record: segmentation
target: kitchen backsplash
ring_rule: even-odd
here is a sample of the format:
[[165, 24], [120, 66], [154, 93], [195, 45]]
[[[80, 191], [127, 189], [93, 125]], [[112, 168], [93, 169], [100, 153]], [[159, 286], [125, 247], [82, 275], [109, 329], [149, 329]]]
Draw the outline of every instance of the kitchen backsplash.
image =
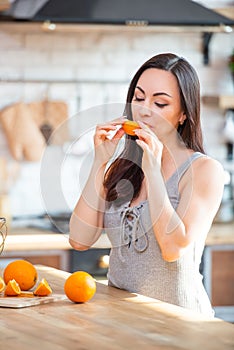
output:
[[[168, 33], [151, 33], [138, 30], [130, 32], [117, 31], [108, 33], [104, 31], [68, 33], [28, 33], [13, 31], [2, 31], [0, 25], [0, 109], [19, 102], [26, 104], [47, 99], [53, 101], [64, 101], [68, 107], [68, 124], [70, 132], [70, 137], [65, 144], [52, 144], [48, 145], [41, 161], [31, 162], [26, 160], [18, 162], [19, 168], [17, 177], [12, 182], [9, 191], [13, 216], [36, 214], [40, 214], [46, 211], [53, 212], [68, 211], [72, 210], [80, 190], [79, 184], [80, 176], [86, 167], [82, 162], [84, 154], [91, 148], [92, 134], [79, 145], [79, 152], [75, 155], [68, 156], [66, 151], [71, 143], [90, 126], [112, 117], [106, 108], [106, 113], [99, 113], [99, 107], [114, 104], [124, 105], [129, 82], [137, 68], [147, 59], [153, 55], [162, 52], [173, 52], [186, 58], [193, 64], [197, 71], [201, 82], [201, 91], [202, 95], [216, 96], [233, 94], [233, 84], [227, 64], [228, 57], [234, 47], [234, 34], [228, 34], [220, 33], [214, 34], [210, 43], [210, 63], [207, 67], [203, 64], [202, 43], [201, 33], [180, 33], [172, 35]], [[226, 158], [226, 148], [220, 132], [224, 122], [224, 112], [218, 109], [218, 105], [202, 104], [202, 120], [206, 150], [208, 154], [222, 161]], [[4, 132], [0, 128], [0, 157], [7, 158], [9, 164], [16, 163], [9, 150]], [[97, 113], [97, 117], [92, 117], [90, 125], [89, 113]]]

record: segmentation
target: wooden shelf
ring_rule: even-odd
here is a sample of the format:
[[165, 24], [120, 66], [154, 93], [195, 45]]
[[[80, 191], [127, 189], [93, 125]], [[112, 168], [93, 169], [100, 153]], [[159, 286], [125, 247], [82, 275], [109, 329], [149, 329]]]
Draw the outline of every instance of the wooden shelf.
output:
[[204, 95], [206, 96], [202, 96], [202, 101], [204, 104], [214, 106], [220, 108], [221, 110], [234, 109], [234, 95], [230, 95], [212, 96], [213, 95], [208, 96]]
[[224, 110], [230, 109], [234, 109], [234, 95], [229, 95], [231, 96], [220, 96], [219, 99], [219, 107]]

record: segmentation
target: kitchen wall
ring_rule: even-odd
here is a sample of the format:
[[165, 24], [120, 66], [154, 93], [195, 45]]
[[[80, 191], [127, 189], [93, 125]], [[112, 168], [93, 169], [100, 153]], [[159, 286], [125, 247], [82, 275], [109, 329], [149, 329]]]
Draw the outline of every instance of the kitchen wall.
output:
[[[210, 43], [210, 65], [203, 65], [202, 42], [201, 33], [182, 33], [178, 34], [146, 32], [140, 30], [130, 31], [115, 30], [114, 32], [100, 31], [94, 31], [67, 33], [50, 33], [13, 30], [3, 30], [0, 25], [0, 108], [16, 102], [29, 102], [38, 101], [46, 97], [52, 100], [61, 100], [67, 102], [68, 108], [70, 137], [64, 145], [49, 145], [41, 161], [35, 162], [23, 161], [19, 163], [18, 172], [9, 189], [12, 215], [40, 214], [46, 210], [55, 212], [72, 210], [82, 183], [87, 176], [85, 171], [86, 167], [82, 162], [82, 156], [90, 149], [91, 133], [79, 146], [76, 155], [66, 156], [69, 144], [92, 125], [112, 117], [111, 113], [103, 112], [102, 106], [109, 104], [117, 104], [121, 107], [125, 100], [128, 84], [136, 69], [147, 59], [153, 55], [162, 52], [173, 52], [186, 58], [193, 64], [197, 71], [201, 82], [201, 92], [203, 96], [233, 95], [233, 85], [227, 64], [228, 58], [234, 47], [234, 34], [216, 33]], [[204, 132], [205, 146], [208, 154], [222, 161], [226, 158], [226, 148], [220, 131], [224, 122], [224, 112], [215, 104], [202, 104], [202, 121]], [[5, 135], [0, 128], [0, 156], [8, 159], [9, 166], [16, 165], [9, 151]], [[82, 174], [84, 179], [79, 179]]]

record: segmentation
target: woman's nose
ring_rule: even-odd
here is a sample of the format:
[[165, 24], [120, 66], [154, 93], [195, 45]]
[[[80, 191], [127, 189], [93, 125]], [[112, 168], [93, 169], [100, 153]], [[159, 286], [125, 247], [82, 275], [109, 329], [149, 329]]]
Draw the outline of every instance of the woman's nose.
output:
[[143, 106], [142, 104], [139, 109], [139, 112], [141, 116], [151, 116], [151, 110], [149, 104], [145, 102]]

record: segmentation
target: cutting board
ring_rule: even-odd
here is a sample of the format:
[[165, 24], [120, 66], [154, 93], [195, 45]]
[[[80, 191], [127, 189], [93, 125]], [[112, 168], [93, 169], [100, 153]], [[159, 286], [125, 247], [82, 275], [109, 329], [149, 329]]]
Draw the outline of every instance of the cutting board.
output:
[[0, 307], [13, 308], [22, 308], [27, 307], [54, 302], [63, 300], [67, 299], [66, 295], [62, 294], [53, 294], [49, 296], [44, 297], [40, 297], [34, 296], [30, 291], [29, 293], [25, 292], [20, 295], [21, 296], [11, 297], [5, 297], [4, 295], [0, 296]]

